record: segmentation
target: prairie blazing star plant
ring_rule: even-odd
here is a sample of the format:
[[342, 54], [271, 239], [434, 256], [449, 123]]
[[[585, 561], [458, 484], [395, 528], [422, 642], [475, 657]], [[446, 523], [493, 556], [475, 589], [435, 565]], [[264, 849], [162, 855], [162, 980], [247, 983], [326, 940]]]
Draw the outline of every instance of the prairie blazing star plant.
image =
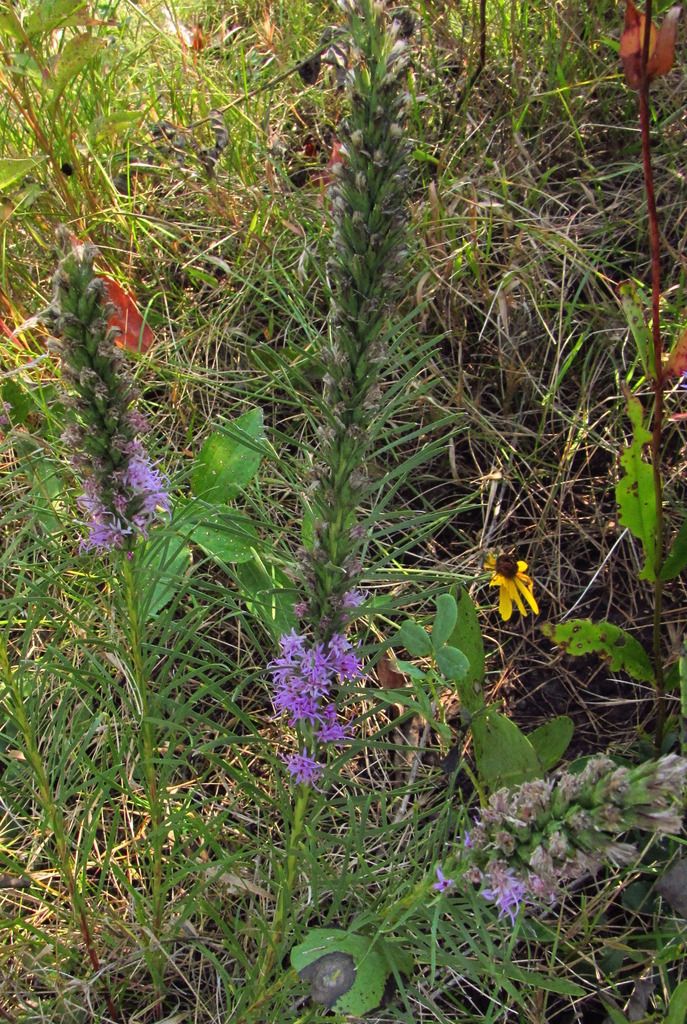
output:
[[83, 492], [77, 500], [86, 531], [80, 545], [82, 550], [104, 552], [119, 548], [131, 551], [137, 537], [145, 537], [160, 513], [169, 511], [170, 501], [162, 474], [151, 462], [140, 437], [148, 428], [146, 419], [134, 406], [136, 396], [126, 373], [123, 353], [115, 345], [117, 331], [107, 325], [108, 308], [104, 283], [94, 272], [94, 261], [98, 251], [92, 245], [74, 243], [67, 231], [61, 231], [59, 238], [66, 252], [55, 273], [53, 299], [49, 313], [67, 391], [66, 402], [71, 421], [64, 431], [63, 439], [72, 451], [70, 462], [83, 481]]
[[[493, 794], [465, 838], [458, 860], [467, 880], [480, 886], [481, 897], [496, 905], [500, 916], [507, 916], [514, 922], [522, 904], [549, 905], [560, 899], [567, 887], [589, 874], [595, 875], [606, 861], [619, 866], [631, 862], [640, 852], [633, 843], [618, 841], [620, 835], [633, 829], [661, 834], [680, 833], [682, 825], [681, 800], [687, 774], [687, 759], [674, 754], [633, 767], [618, 766], [607, 756], [592, 757], [580, 773], [563, 772], [553, 779], [536, 779], [511, 790], [504, 788]], [[441, 891], [447, 891], [444, 874], [440, 874]]]

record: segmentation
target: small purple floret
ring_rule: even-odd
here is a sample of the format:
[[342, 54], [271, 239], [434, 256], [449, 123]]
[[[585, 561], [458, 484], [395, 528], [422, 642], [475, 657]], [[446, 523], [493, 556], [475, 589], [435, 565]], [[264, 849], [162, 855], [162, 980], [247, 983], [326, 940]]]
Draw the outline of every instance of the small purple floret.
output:
[[323, 766], [317, 762], [314, 758], [308, 757], [304, 749], [301, 754], [296, 754], [290, 755], [284, 758], [287, 769], [295, 781], [300, 784], [313, 785], [321, 779], [323, 772]]
[[481, 894], [484, 899], [495, 903], [501, 917], [508, 916], [514, 926], [521, 905], [525, 899], [526, 887], [523, 881], [516, 876], [512, 870], [500, 865], [494, 865], [487, 876], [492, 887], [481, 890]]
[[436, 869], [437, 881], [433, 884], [432, 888], [438, 892], [443, 893], [455, 886], [455, 882], [454, 879], [445, 876], [442, 870], [441, 865], [437, 865]]

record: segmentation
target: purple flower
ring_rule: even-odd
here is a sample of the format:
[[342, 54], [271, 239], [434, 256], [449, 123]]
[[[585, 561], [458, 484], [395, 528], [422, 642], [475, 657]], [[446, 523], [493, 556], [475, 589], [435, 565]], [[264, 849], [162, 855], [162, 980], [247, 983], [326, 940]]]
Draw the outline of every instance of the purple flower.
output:
[[499, 912], [499, 917], [509, 916], [513, 926], [526, 893], [526, 886], [523, 880], [517, 877], [513, 871], [502, 862], [497, 861], [489, 868], [486, 876], [491, 886], [482, 890], [481, 894], [483, 898], [496, 904]]
[[323, 766], [317, 762], [314, 758], [308, 757], [304, 749], [302, 754], [296, 754], [290, 755], [284, 758], [287, 769], [295, 781], [300, 784], [313, 785], [322, 777], [323, 771]]
[[364, 594], [359, 590], [353, 589], [343, 594], [341, 600], [341, 607], [345, 610], [351, 610], [358, 607], [363, 603], [365, 599]]
[[335, 704], [330, 704], [324, 706], [321, 710], [320, 716], [321, 726], [317, 732], [316, 737], [320, 742], [338, 744], [347, 741], [350, 737], [345, 726], [338, 720], [337, 710]]
[[441, 865], [437, 865], [436, 869], [437, 881], [433, 884], [432, 888], [438, 892], [443, 893], [455, 886], [455, 880], [445, 876], [442, 870]]

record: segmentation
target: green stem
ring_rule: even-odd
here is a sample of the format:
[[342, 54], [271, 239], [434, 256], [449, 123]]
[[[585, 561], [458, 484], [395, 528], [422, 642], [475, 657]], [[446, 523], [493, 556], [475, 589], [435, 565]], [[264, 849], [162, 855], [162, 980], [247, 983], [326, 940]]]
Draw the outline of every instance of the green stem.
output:
[[150, 818], [152, 933], [157, 938], [161, 933], [163, 912], [163, 860], [162, 845], [164, 829], [164, 794], [158, 782], [156, 760], [157, 739], [154, 726], [150, 716], [149, 690], [142, 649], [143, 630], [137, 597], [136, 576], [128, 553], [122, 558], [122, 574], [124, 582], [124, 595], [128, 616], [129, 641], [131, 654], [132, 680], [140, 701], [141, 717], [141, 761], [147, 790]]

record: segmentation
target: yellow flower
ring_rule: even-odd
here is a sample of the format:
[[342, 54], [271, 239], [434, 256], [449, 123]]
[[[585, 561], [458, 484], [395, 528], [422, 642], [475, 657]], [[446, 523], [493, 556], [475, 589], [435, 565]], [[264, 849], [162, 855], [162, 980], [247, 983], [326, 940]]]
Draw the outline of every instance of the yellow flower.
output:
[[527, 609], [522, 599], [523, 597], [534, 613], [538, 614], [539, 610], [538, 605], [533, 595], [533, 582], [531, 577], [526, 574], [527, 563], [523, 561], [517, 561], [511, 556], [502, 554], [497, 557], [492, 555], [488, 556], [485, 562], [485, 569], [493, 573], [489, 586], [499, 586], [499, 611], [504, 621], [508, 621], [512, 614], [514, 604], [523, 616], [527, 616]]

